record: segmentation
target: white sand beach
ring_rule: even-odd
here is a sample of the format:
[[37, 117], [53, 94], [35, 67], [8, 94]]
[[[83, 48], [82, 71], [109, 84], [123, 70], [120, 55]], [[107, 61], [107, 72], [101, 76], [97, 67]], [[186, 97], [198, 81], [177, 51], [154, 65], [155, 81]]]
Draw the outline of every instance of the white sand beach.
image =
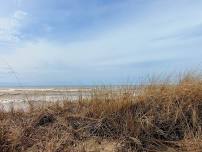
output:
[[46, 102], [56, 102], [68, 100], [68, 101], [72, 101], [76, 100], [81, 96], [86, 97], [88, 96], [90, 91], [93, 88], [4, 88], [0, 89], [0, 108], [7, 111], [11, 109], [11, 107], [15, 109], [19, 109], [26, 110], [29, 105], [28, 102], [33, 104], [34, 105], [38, 105], [43, 104]]

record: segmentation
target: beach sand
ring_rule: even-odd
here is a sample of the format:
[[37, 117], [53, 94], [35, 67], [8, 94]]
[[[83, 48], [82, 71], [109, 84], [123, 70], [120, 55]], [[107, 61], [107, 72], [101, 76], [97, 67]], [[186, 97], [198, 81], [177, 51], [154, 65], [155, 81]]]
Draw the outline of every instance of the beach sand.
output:
[[1, 88], [0, 91], [0, 108], [5, 110], [7, 111], [11, 109], [11, 108], [18, 109], [26, 110], [29, 105], [29, 103], [32, 103], [34, 105], [40, 105], [45, 103], [46, 102], [54, 102], [67, 101], [65, 100], [71, 101], [78, 100], [79, 97], [87, 97], [91, 94], [88, 93], [93, 89], [91, 88]]

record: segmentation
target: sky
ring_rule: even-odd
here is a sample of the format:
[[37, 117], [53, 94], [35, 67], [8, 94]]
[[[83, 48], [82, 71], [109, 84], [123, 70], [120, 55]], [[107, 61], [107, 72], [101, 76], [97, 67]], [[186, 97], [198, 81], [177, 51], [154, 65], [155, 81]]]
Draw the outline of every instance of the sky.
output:
[[117, 84], [136, 83], [145, 79], [148, 75], [178, 73], [195, 68], [200, 68], [202, 61], [202, 0], [97, 0], [0, 0], [0, 86], [9, 85], [37, 86], [78, 85]]

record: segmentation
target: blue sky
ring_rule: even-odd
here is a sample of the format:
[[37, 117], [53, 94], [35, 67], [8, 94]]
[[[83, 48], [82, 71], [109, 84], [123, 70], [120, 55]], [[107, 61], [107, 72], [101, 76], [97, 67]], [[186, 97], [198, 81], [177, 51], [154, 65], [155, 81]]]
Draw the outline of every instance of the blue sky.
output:
[[[20, 80], [23, 85], [76, 85], [99, 84], [119, 84], [131, 82], [136, 82], [143, 79], [149, 74], [157, 74], [176, 73], [188, 70], [194, 68], [200, 68], [202, 61], [202, 0], [100, 0], [0, 0], [0, 85], [17, 85]], [[19, 79], [18, 81], [13, 73], [14, 71]]]

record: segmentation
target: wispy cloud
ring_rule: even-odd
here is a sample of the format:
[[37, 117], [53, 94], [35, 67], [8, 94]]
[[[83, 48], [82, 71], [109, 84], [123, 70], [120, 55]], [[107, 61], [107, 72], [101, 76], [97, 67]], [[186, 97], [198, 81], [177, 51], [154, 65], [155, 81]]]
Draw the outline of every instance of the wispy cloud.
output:
[[[15, 42], [15, 46], [7, 53], [4, 52], [4, 57], [23, 78], [28, 84], [36, 82], [51, 84], [63, 83], [70, 84], [87, 83], [96, 81], [101, 82], [105, 80], [108, 82], [118, 83], [128, 77], [135, 77], [140, 73], [145, 74], [149, 72], [167, 72], [178, 69], [182, 70], [196, 66], [201, 62], [202, 50], [201, 42], [202, 40], [201, 34], [202, 16], [202, 1], [189, 1], [185, 0], [177, 1], [162, 1], [158, 0], [150, 1], [129, 0], [123, 1], [83, 1], [82, 0], [42, 1], [37, 0], [28, 2], [22, 0], [18, 9], [11, 15], [5, 18], [0, 17], [0, 41], [12, 43]], [[4, 51], [0, 50], [1, 55]]]
[[14, 14], [8, 17], [0, 17], [0, 41], [1, 45], [7, 43], [5, 44], [10, 43], [15, 43], [19, 41], [20, 39], [20, 37], [22, 33], [20, 33], [20, 28], [22, 27], [23, 23], [24, 20], [27, 15], [27, 13], [20, 10], [18, 10], [14, 12]]

